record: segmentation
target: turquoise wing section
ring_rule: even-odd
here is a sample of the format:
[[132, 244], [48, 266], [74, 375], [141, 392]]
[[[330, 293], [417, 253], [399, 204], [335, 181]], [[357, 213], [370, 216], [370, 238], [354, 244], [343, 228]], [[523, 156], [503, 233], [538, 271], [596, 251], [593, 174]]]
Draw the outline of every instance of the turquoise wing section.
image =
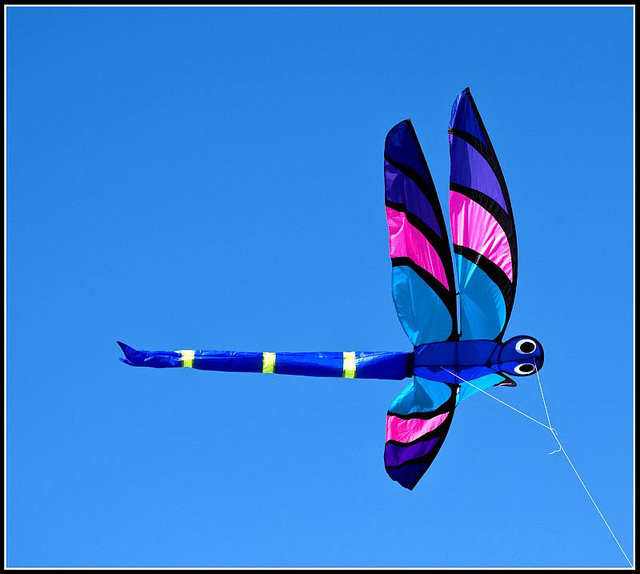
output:
[[446, 341], [450, 336], [454, 327], [450, 311], [436, 293], [411, 267], [403, 265], [392, 267], [392, 293], [398, 316], [404, 330], [415, 347], [427, 342]]
[[442, 382], [429, 380], [422, 377], [414, 377], [414, 380], [395, 398], [390, 407], [389, 411], [395, 414], [406, 416], [414, 414], [422, 414], [436, 411], [452, 397], [452, 385]]
[[457, 252], [454, 256], [459, 279], [460, 299], [460, 323], [462, 339], [493, 339], [501, 333], [506, 322], [507, 309], [503, 293], [499, 287], [477, 264]]

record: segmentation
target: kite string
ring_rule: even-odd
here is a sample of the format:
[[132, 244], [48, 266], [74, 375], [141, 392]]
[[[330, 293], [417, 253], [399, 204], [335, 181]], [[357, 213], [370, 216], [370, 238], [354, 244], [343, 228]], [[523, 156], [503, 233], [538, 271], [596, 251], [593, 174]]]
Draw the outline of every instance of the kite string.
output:
[[[551, 430], [554, 437], [558, 443], [557, 433], [552, 426], [544, 393], [541, 381], [537, 367], [538, 366], [534, 363], [536, 374], [538, 380], [539, 388], [545, 412], [549, 425], [550, 430]], [[555, 453], [562, 452], [562, 446], [559, 443], [559, 448], [549, 453], [550, 455]]]
[[633, 567], [633, 565], [598, 506], [574, 465], [568, 455], [566, 451], [558, 438], [557, 433], [552, 427], [543, 390], [541, 381], [537, 367], [535, 364], [536, 370], [536, 374], [538, 381], [542, 399], [552, 436], [553, 436], [557, 443], [559, 448], [551, 453], [562, 452], [588, 496], [601, 518], [620, 550], [631, 567]]
[[449, 373], [464, 382], [493, 399], [508, 407], [541, 426], [549, 430], [560, 448], [550, 454], [562, 452], [581, 484], [601, 518], [629, 565], [633, 567], [633, 565], [599, 508], [581, 477], [565, 450], [559, 439], [555, 430], [552, 426], [540, 377], [536, 365], [536, 373], [543, 403], [548, 423], [548, 426], [534, 418], [483, 390], [456, 374], [443, 367], [442, 368]]
[[530, 416], [509, 404], [488, 393], [482, 389], [467, 381], [455, 373], [454, 373], [443, 367], [440, 367], [444, 370], [460, 380], [468, 384], [477, 390], [483, 393], [494, 400], [506, 406], [543, 427], [549, 430], [553, 431], [550, 425], [548, 426], [536, 419]]

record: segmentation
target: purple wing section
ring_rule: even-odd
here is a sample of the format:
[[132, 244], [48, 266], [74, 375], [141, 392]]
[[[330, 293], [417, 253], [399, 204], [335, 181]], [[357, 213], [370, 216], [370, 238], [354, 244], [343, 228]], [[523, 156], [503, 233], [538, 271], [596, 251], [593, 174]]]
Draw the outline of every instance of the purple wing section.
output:
[[425, 225], [439, 237], [442, 238], [442, 231], [434, 207], [415, 181], [404, 174], [401, 169], [393, 165], [387, 160], [385, 160], [384, 167], [386, 199], [389, 203], [404, 206], [405, 210]]
[[452, 340], [457, 338], [457, 315], [454, 272], [447, 232], [443, 215], [433, 181], [413, 127], [409, 119], [399, 123], [390, 130], [385, 141], [384, 167], [385, 183], [385, 200], [389, 232], [390, 255], [394, 269], [393, 276], [393, 295], [399, 317], [405, 331], [415, 345], [437, 340]]
[[457, 97], [452, 107], [450, 122], [450, 129], [463, 131], [477, 140], [483, 145], [488, 147], [488, 141], [485, 137], [485, 131], [482, 125], [470, 95], [468, 87]]
[[484, 339], [501, 340], [507, 325], [514, 302], [518, 266], [516, 233], [512, 209], [506, 183], [491, 141], [468, 88], [458, 96], [453, 105], [449, 129], [451, 165], [449, 209], [454, 257], [458, 276], [460, 339]]
[[458, 136], [450, 135], [451, 172], [450, 181], [454, 184], [476, 190], [492, 199], [507, 213], [507, 208], [498, 177], [483, 155], [470, 144]]

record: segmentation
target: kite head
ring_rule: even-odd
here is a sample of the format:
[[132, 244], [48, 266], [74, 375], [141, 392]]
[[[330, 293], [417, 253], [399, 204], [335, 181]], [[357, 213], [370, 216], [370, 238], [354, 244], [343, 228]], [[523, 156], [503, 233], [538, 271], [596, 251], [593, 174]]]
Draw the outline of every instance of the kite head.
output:
[[502, 348], [499, 357], [499, 370], [510, 375], [521, 376], [530, 375], [542, 368], [544, 361], [544, 352], [540, 342], [530, 336], [518, 336], [510, 339], [502, 344]]

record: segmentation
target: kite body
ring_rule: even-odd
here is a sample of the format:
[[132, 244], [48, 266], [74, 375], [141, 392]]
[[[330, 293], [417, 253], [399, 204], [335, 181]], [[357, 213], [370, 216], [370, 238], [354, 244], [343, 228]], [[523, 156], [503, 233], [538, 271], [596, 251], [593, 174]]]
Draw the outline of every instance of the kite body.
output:
[[[135, 349], [123, 343], [118, 342], [125, 355], [123, 362], [132, 366], [163, 368], [187, 367], [199, 370], [299, 375], [305, 376], [400, 380], [414, 375], [434, 381], [460, 385], [460, 379], [475, 379], [500, 373], [502, 381], [492, 386], [516, 386], [506, 374], [526, 374], [520, 370], [527, 364], [533, 371], [534, 363], [523, 363], [522, 357], [513, 353], [517, 342], [530, 341], [537, 349], [529, 358], [542, 365], [542, 350], [537, 341], [527, 337], [519, 337], [504, 343], [487, 340], [451, 341], [428, 343], [415, 348], [414, 352], [327, 352], [307, 353], [246, 352], [206, 350], [152, 351]], [[513, 362], [519, 370], [514, 372]]]
[[344, 352], [290, 353], [181, 350], [177, 351], [140, 351], [119, 342], [128, 365], [162, 368], [186, 367], [204, 370], [267, 373], [367, 379], [412, 380], [388, 408], [384, 464], [389, 477], [412, 490], [436, 457], [450, 428], [456, 406], [462, 400], [494, 386], [517, 386], [511, 377], [530, 375], [542, 367], [544, 356], [541, 344], [532, 336], [521, 336], [502, 341], [515, 298], [518, 264], [515, 224], [507, 187], [494, 150], [468, 87], [455, 99], [449, 125], [451, 165], [449, 209], [453, 250], [453, 258], [441, 206], [427, 164], [410, 120], [401, 121], [386, 135], [384, 159], [385, 199], [392, 270], [392, 294], [400, 322], [413, 346], [413, 352]]

